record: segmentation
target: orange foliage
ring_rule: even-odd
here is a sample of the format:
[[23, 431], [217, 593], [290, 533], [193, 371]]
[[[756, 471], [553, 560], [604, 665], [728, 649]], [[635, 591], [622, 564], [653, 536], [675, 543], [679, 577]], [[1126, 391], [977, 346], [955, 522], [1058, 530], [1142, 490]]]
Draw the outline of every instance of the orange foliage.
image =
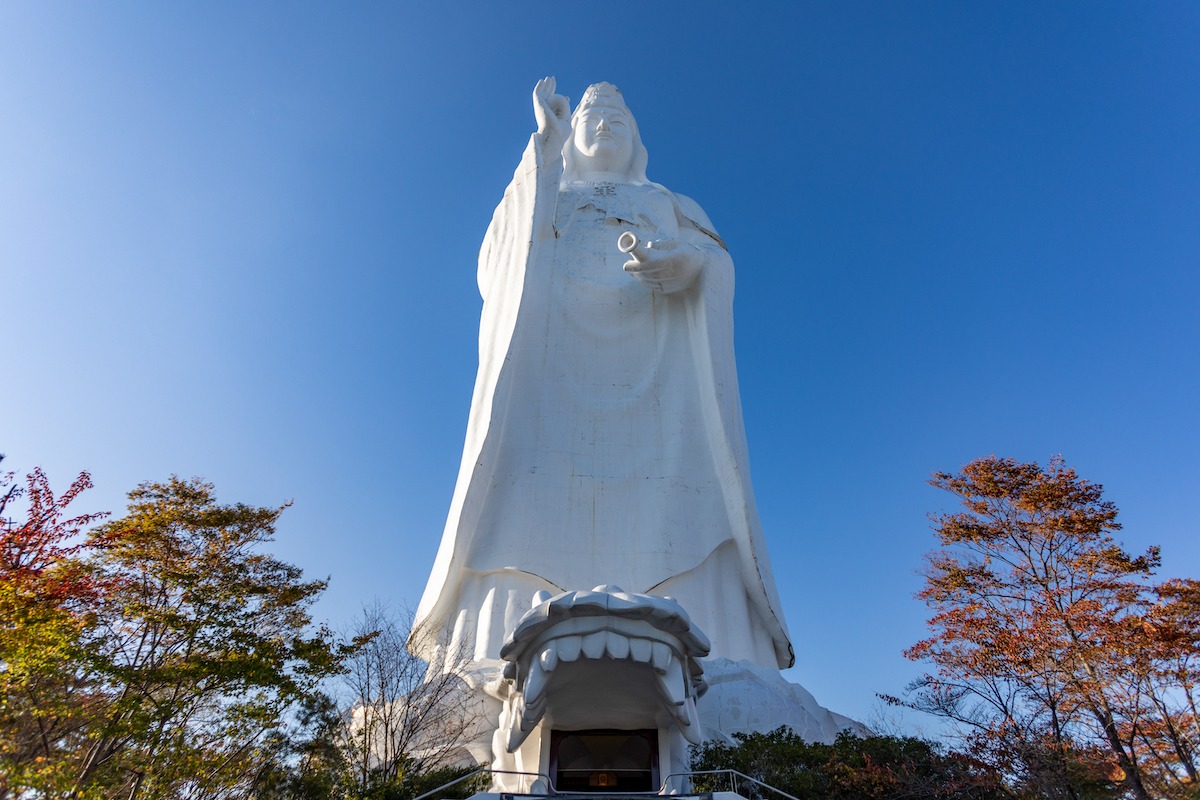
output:
[[904, 704], [955, 720], [969, 730], [977, 747], [1040, 793], [1074, 798], [1104, 786], [1139, 799], [1176, 794], [1196, 778], [1194, 702], [1189, 709], [1200, 625], [1200, 592], [1195, 581], [1172, 581], [1156, 586], [1150, 580], [1160, 561], [1157, 547], [1136, 556], [1127, 553], [1110, 535], [1120, 529], [1115, 504], [1102, 498], [1102, 487], [1082, 479], [1057, 456], [1045, 468], [990, 456], [969, 463], [958, 474], [936, 473], [930, 483], [958, 496], [964, 510], [932, 517], [941, 548], [927, 556], [925, 588], [917, 595], [932, 608], [931, 635], [906, 651], [908, 658], [931, 662], [936, 670], [912, 686]]

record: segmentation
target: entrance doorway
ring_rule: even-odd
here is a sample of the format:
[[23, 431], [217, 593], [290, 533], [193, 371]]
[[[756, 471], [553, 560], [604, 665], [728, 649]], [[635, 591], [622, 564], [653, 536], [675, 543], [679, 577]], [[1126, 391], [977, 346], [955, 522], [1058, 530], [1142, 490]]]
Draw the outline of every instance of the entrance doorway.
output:
[[658, 732], [655, 728], [631, 731], [613, 730], [555, 731], [551, 735], [550, 772], [557, 791], [582, 792], [648, 792], [657, 790], [660, 784], [658, 742]]

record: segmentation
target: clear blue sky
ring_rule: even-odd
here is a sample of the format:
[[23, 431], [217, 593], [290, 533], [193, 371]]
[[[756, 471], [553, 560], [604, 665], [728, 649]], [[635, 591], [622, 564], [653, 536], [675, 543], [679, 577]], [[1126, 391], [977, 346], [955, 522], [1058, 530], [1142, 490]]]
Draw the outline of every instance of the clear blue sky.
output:
[[1200, 6], [1193, 3], [891, 2], [743, 4], [683, 3], [0, 3], [0, 326], [4, 341], [0, 444], [8, 470], [44, 465], [59, 488], [85, 468], [98, 483], [79, 508], [122, 510], [124, 493], [142, 480], [201, 474], [229, 501], [295, 504], [284, 518], [276, 551], [331, 583], [319, 614], [339, 626], [370, 598], [416, 603], [432, 562], [454, 483], [476, 365], [478, 244], [533, 125], [530, 90], [547, 73], [575, 100], [591, 81], [622, 86], [650, 152], [649, 177], [699, 200], [729, 244], [737, 266], [737, 349], [754, 484], [799, 661], [791, 674], [831, 708], [866, 720], [879, 692], [897, 692], [920, 671], [899, 653], [924, 634], [917, 569], [933, 542], [926, 513], [950, 507], [926, 477], [989, 453], [1042, 462], [1059, 452], [1120, 505], [1129, 547], [1164, 546], [1164, 575], [1200, 575], [1196, 506], [1200, 484]]

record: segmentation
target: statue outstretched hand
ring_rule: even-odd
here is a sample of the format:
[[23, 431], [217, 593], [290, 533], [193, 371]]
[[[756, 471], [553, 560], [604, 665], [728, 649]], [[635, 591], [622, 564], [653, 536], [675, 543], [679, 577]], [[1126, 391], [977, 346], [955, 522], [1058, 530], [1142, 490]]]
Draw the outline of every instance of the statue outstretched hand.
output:
[[687, 288], [694, 282], [702, 267], [705, 256], [701, 249], [687, 242], [677, 239], [662, 239], [641, 243], [632, 232], [625, 232], [618, 240], [618, 248], [632, 257], [623, 265], [623, 269], [653, 291], [669, 295]]
[[555, 93], [557, 80], [552, 76], [547, 76], [538, 81], [533, 91], [534, 111], [537, 124], [537, 132], [545, 141], [554, 136], [561, 142], [569, 138], [570, 128], [570, 102], [567, 97]]

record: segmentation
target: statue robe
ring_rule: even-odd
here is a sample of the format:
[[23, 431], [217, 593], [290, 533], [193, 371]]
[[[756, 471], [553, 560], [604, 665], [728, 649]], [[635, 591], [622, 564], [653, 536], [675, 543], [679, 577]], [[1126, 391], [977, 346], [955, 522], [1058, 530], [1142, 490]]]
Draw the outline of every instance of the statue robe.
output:
[[[501, 645], [538, 590], [557, 592], [605, 585], [676, 598], [713, 642], [712, 655], [784, 669], [794, 660], [767, 558], [751, 488], [732, 341], [733, 264], [700, 207], [654, 183], [562, 183], [563, 160], [535, 133], [492, 221], [479, 254], [479, 285], [483, 298], [478, 371], [458, 481], [435, 565], [419, 608], [411, 646], [433, 661], [446, 642], [465, 643], [468, 659], [497, 659]], [[706, 260], [694, 285], [670, 295], [656, 294], [621, 269], [626, 257], [615, 248], [618, 235], [632, 229], [641, 239], [680, 238], [704, 250]]]

